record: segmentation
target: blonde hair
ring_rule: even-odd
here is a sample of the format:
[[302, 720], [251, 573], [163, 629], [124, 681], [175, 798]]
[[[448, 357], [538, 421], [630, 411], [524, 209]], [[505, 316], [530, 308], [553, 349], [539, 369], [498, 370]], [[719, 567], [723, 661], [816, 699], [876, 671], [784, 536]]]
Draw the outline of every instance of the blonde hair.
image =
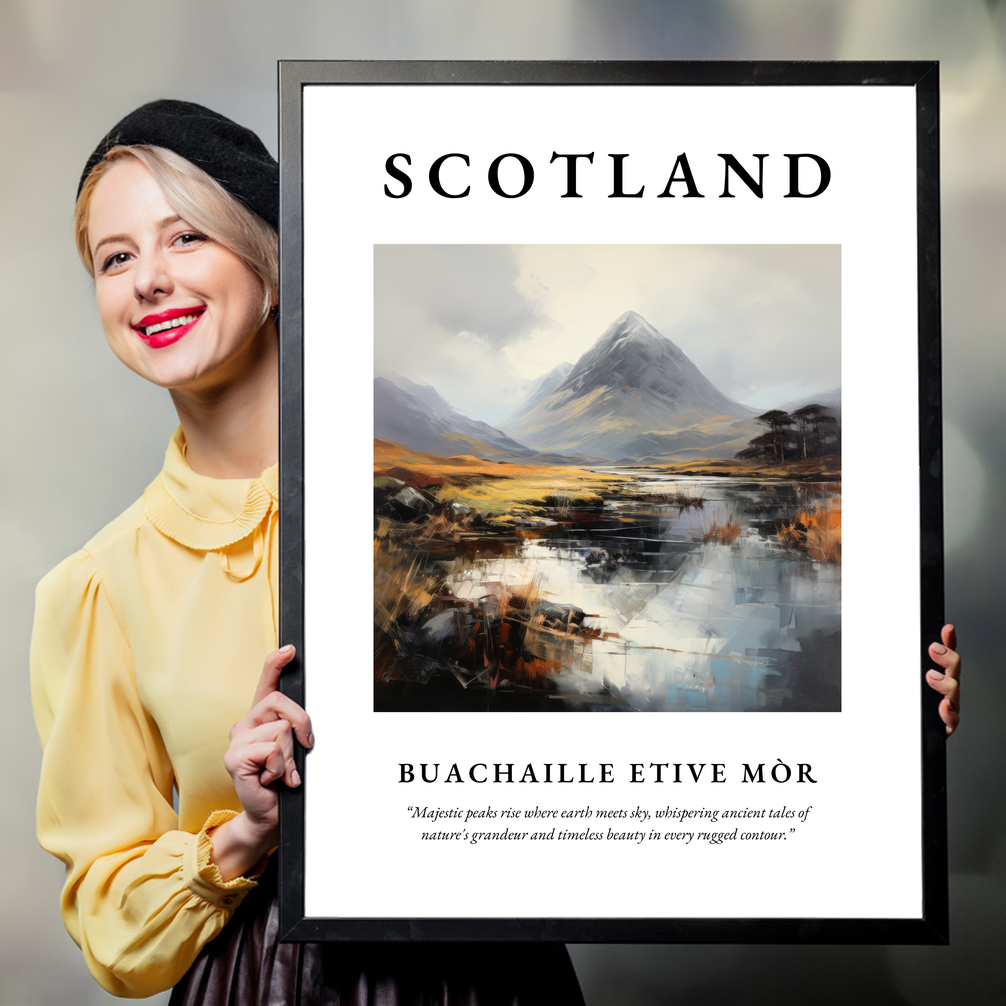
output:
[[275, 229], [243, 204], [195, 164], [166, 148], [144, 145], [112, 147], [90, 172], [81, 189], [76, 203], [74, 223], [76, 248], [82, 262], [93, 279], [95, 271], [88, 239], [90, 202], [97, 184], [115, 162], [129, 158], [137, 160], [148, 169], [162, 190], [169, 205], [182, 219], [237, 255], [259, 279], [263, 288], [263, 324], [278, 299], [278, 236]]

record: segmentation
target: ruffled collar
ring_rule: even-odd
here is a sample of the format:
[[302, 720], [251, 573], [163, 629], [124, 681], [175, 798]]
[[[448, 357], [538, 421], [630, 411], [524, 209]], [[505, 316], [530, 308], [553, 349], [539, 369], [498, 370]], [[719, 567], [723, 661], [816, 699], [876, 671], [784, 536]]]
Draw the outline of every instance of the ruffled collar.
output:
[[278, 465], [267, 468], [258, 479], [215, 479], [195, 473], [186, 462], [184, 438], [180, 426], [171, 437], [162, 471], [146, 490], [143, 499], [145, 517], [161, 532], [186, 547], [201, 551], [212, 551], [226, 548], [251, 534], [260, 524], [271, 508], [275, 509], [278, 502]]

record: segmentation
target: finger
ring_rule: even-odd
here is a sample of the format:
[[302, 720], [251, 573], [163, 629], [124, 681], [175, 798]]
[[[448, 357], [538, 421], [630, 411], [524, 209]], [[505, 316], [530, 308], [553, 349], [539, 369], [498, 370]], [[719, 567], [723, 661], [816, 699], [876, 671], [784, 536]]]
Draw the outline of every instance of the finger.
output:
[[286, 767], [286, 763], [281, 745], [277, 743], [273, 743], [259, 774], [259, 780], [262, 786], [267, 786], [283, 777]]
[[235, 747], [248, 747], [271, 742], [278, 746], [282, 757], [283, 766], [281, 774], [286, 785], [295, 788], [300, 785], [300, 776], [295, 763], [291, 725], [284, 719], [277, 719], [259, 725], [242, 733], [236, 740]]
[[279, 680], [283, 669], [293, 658], [296, 652], [294, 645], [287, 645], [270, 653], [265, 660], [259, 682], [252, 703], [252, 708], [256, 705], [267, 695], [277, 689]]
[[953, 733], [959, 724], [960, 718], [959, 712], [950, 704], [948, 699], [944, 699], [940, 704], [939, 709], [939, 714], [945, 725], [946, 735], [948, 738]]
[[960, 687], [959, 683], [955, 678], [934, 669], [927, 671], [926, 679], [930, 687], [945, 697], [954, 711], [960, 711], [958, 702]]
[[946, 674], [956, 679], [959, 677], [961, 661], [960, 654], [940, 643], [932, 643], [929, 648], [930, 658], [942, 668]]
[[262, 786], [266, 786], [283, 775], [285, 764], [281, 747], [275, 740], [262, 740], [229, 748], [224, 757], [225, 768], [234, 777], [248, 781], [255, 780]]
[[312, 747], [314, 743], [313, 729], [310, 717], [302, 707], [292, 699], [281, 692], [275, 691], [265, 696], [242, 720], [239, 725], [248, 728], [277, 719], [284, 719], [292, 725], [301, 744], [306, 747]]
[[953, 650], [958, 650], [957, 636], [955, 626], [951, 624], [946, 624], [941, 631], [941, 639], [944, 645]]

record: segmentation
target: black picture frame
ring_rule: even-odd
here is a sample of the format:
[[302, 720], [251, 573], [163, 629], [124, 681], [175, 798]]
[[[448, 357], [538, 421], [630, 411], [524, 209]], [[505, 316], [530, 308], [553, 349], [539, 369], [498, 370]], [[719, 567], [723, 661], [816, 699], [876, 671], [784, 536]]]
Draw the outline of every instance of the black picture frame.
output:
[[304, 784], [298, 791], [282, 790], [279, 860], [281, 933], [286, 941], [503, 941], [869, 944], [937, 944], [949, 941], [944, 730], [936, 712], [939, 698], [924, 684], [928, 642], [938, 638], [944, 610], [943, 579], [940, 334], [939, 108], [939, 74], [936, 62], [528, 62], [280, 61], [279, 72], [281, 194], [280, 225], [281, 451], [281, 562], [280, 641], [295, 643], [299, 654], [283, 675], [282, 690], [311, 711], [310, 652], [305, 646], [305, 542], [303, 294], [302, 101], [307, 86], [382, 85], [515, 87], [541, 85], [681, 87], [685, 86], [914, 88], [916, 135], [919, 456], [921, 636], [904, 644], [917, 647], [922, 720], [919, 731], [922, 795], [918, 837], [922, 852], [922, 904], [917, 918], [427, 918], [319, 917], [305, 915], [305, 810], [312, 797], [311, 759], [298, 749], [297, 760]]

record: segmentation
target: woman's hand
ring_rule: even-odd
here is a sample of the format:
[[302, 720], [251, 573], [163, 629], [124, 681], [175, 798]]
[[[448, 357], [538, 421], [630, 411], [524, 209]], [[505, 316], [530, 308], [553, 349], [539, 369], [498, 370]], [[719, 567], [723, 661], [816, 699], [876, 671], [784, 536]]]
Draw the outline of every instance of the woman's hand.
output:
[[944, 626], [941, 632], [941, 643], [932, 643], [929, 648], [929, 655], [943, 670], [930, 669], [926, 674], [927, 683], [935, 690], [944, 696], [939, 705], [939, 714], [946, 727], [946, 736], [950, 736], [959, 725], [961, 658], [956, 651], [957, 641], [954, 625], [949, 624]]
[[213, 848], [211, 857], [225, 881], [244, 874], [254, 867], [278, 840], [278, 792], [273, 784], [280, 780], [293, 789], [301, 783], [294, 761], [293, 734], [304, 747], [313, 747], [314, 741], [310, 718], [303, 708], [278, 690], [278, 682], [283, 669], [296, 654], [293, 645], [269, 653], [249, 713], [232, 727], [224, 764], [230, 774], [243, 809], [242, 813], [209, 833]]

